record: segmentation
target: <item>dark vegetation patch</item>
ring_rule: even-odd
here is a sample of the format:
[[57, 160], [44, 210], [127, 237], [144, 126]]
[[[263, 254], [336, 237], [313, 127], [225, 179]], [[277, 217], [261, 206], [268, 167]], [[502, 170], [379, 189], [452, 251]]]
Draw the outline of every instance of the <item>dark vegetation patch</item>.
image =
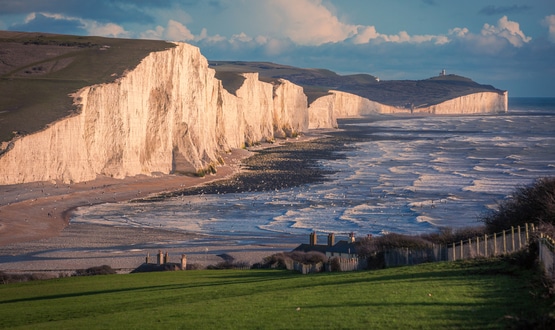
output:
[[6, 273], [0, 270], [0, 284], [18, 283], [23, 282], [52, 279], [52, 278], [56, 277], [51, 275], [39, 273], [34, 273], [14, 274]]
[[291, 268], [292, 262], [298, 262], [304, 264], [309, 264], [313, 265], [319, 263], [324, 263], [328, 262], [328, 257], [324, 254], [320, 252], [314, 251], [305, 252], [299, 251], [293, 251], [291, 252], [283, 252], [274, 254], [265, 258], [262, 263], [257, 264], [253, 265], [253, 268], [261, 268], [284, 269]]
[[25, 33], [0, 31], [0, 142], [10, 140], [17, 135], [25, 135], [41, 130], [49, 124], [78, 111], [69, 95], [86, 86], [101, 83], [111, 82], [122, 76], [126, 71], [134, 69], [149, 53], [173, 47], [173, 45], [164, 41], [121, 39], [59, 35], [40, 33]]
[[483, 220], [488, 232], [492, 233], [501, 231], [514, 226], [518, 226], [527, 223], [533, 223], [539, 226], [545, 226], [544, 230], [549, 230], [553, 232], [553, 226], [555, 226], [555, 177], [538, 178], [532, 185], [517, 187], [515, 191], [506, 199], [498, 203], [497, 210], [484, 215]]
[[107, 265], [103, 265], [101, 266], [96, 266], [85, 269], [82, 269], [76, 270], [73, 276], [90, 276], [103, 275], [107, 275], [116, 274], [116, 271], [109, 266]]

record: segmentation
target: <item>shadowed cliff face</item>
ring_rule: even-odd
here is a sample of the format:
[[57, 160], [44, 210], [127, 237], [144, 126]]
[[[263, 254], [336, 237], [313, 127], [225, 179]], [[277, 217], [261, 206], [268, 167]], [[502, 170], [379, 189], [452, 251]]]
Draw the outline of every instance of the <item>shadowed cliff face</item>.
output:
[[[230, 91], [224, 87], [197, 48], [180, 42], [176, 47], [150, 54], [133, 70], [114, 82], [82, 88], [74, 96], [81, 113], [54, 123], [40, 132], [13, 140], [9, 145], [3, 145], [4, 152], [0, 157], [0, 184], [14, 184], [27, 182], [59, 180], [65, 182], [76, 182], [92, 180], [99, 174], [118, 178], [142, 174], [181, 172], [192, 173], [204, 170], [217, 164], [220, 153], [260, 142], [294, 135], [312, 128], [329, 128], [337, 126], [336, 119], [375, 113], [407, 112], [407, 110], [384, 105], [349, 93], [333, 91], [315, 101], [308, 107], [307, 97], [302, 88], [283, 79], [261, 82], [257, 73], [239, 73], [241, 82]], [[506, 98], [494, 93], [497, 97], [486, 97], [480, 93], [469, 99], [459, 100], [444, 106], [438, 105], [428, 113], [459, 113], [481, 101], [475, 108], [483, 112], [506, 110]]]

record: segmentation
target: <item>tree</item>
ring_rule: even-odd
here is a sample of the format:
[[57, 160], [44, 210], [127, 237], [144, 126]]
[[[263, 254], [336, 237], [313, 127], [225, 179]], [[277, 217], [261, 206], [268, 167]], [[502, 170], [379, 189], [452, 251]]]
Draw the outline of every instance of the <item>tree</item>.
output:
[[533, 223], [537, 225], [544, 223], [555, 225], [555, 177], [545, 177], [536, 180], [532, 185], [517, 188], [513, 194], [507, 199], [498, 204], [498, 209], [487, 214], [482, 219], [488, 232], [492, 233], [504, 230], [511, 226], [518, 226], [527, 223]]

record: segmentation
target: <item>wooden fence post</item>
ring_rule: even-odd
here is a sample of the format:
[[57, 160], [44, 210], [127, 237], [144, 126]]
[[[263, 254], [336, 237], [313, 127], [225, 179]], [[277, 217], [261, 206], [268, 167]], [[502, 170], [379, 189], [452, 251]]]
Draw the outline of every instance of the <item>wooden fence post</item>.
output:
[[481, 255], [480, 250], [480, 240], [478, 236], [476, 238], [476, 257], [480, 256]]
[[522, 247], [521, 231], [521, 227], [519, 225], [517, 228], [518, 235], [518, 239], [519, 251]]
[[495, 232], [494, 235], [494, 250], [493, 255], [496, 256], [497, 254], [497, 237]]
[[514, 226], [511, 226], [511, 235], [512, 239], [511, 240], [512, 244], [512, 248], [511, 252], [514, 252], [515, 250], [515, 239]]
[[506, 233], [504, 229], [503, 232], [503, 254], [506, 254], [507, 250], [506, 241]]
[[460, 245], [461, 259], [464, 259], [464, 249], [463, 245], [464, 245], [462, 240], [461, 239]]
[[526, 244], [530, 243], [529, 242], [529, 227], [527, 222], [525, 225], [526, 240]]
[[456, 246], [454, 241], [452, 244], [453, 262], [454, 261], [456, 260]]
[[487, 234], [485, 234], [484, 237], [484, 256], [487, 257], [488, 257], [488, 251]]

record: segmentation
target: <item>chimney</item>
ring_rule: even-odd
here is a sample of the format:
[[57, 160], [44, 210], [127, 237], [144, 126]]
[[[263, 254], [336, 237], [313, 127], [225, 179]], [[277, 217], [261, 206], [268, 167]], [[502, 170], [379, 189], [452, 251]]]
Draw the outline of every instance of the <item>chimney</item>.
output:
[[334, 246], [335, 242], [335, 240], [334, 233], [329, 233], [328, 236], [328, 246], [330, 247]]
[[349, 235], [349, 241], [350, 243], [354, 243], [355, 241], [355, 236], [354, 232], [351, 232]]
[[310, 235], [310, 244], [311, 246], [315, 246], [317, 243], [317, 237], [316, 232], [312, 232]]
[[157, 256], [157, 264], [158, 266], [164, 264], [164, 257], [161, 250], [159, 250]]
[[186, 254], [182, 254], [181, 261], [181, 270], [186, 270], [187, 260]]

